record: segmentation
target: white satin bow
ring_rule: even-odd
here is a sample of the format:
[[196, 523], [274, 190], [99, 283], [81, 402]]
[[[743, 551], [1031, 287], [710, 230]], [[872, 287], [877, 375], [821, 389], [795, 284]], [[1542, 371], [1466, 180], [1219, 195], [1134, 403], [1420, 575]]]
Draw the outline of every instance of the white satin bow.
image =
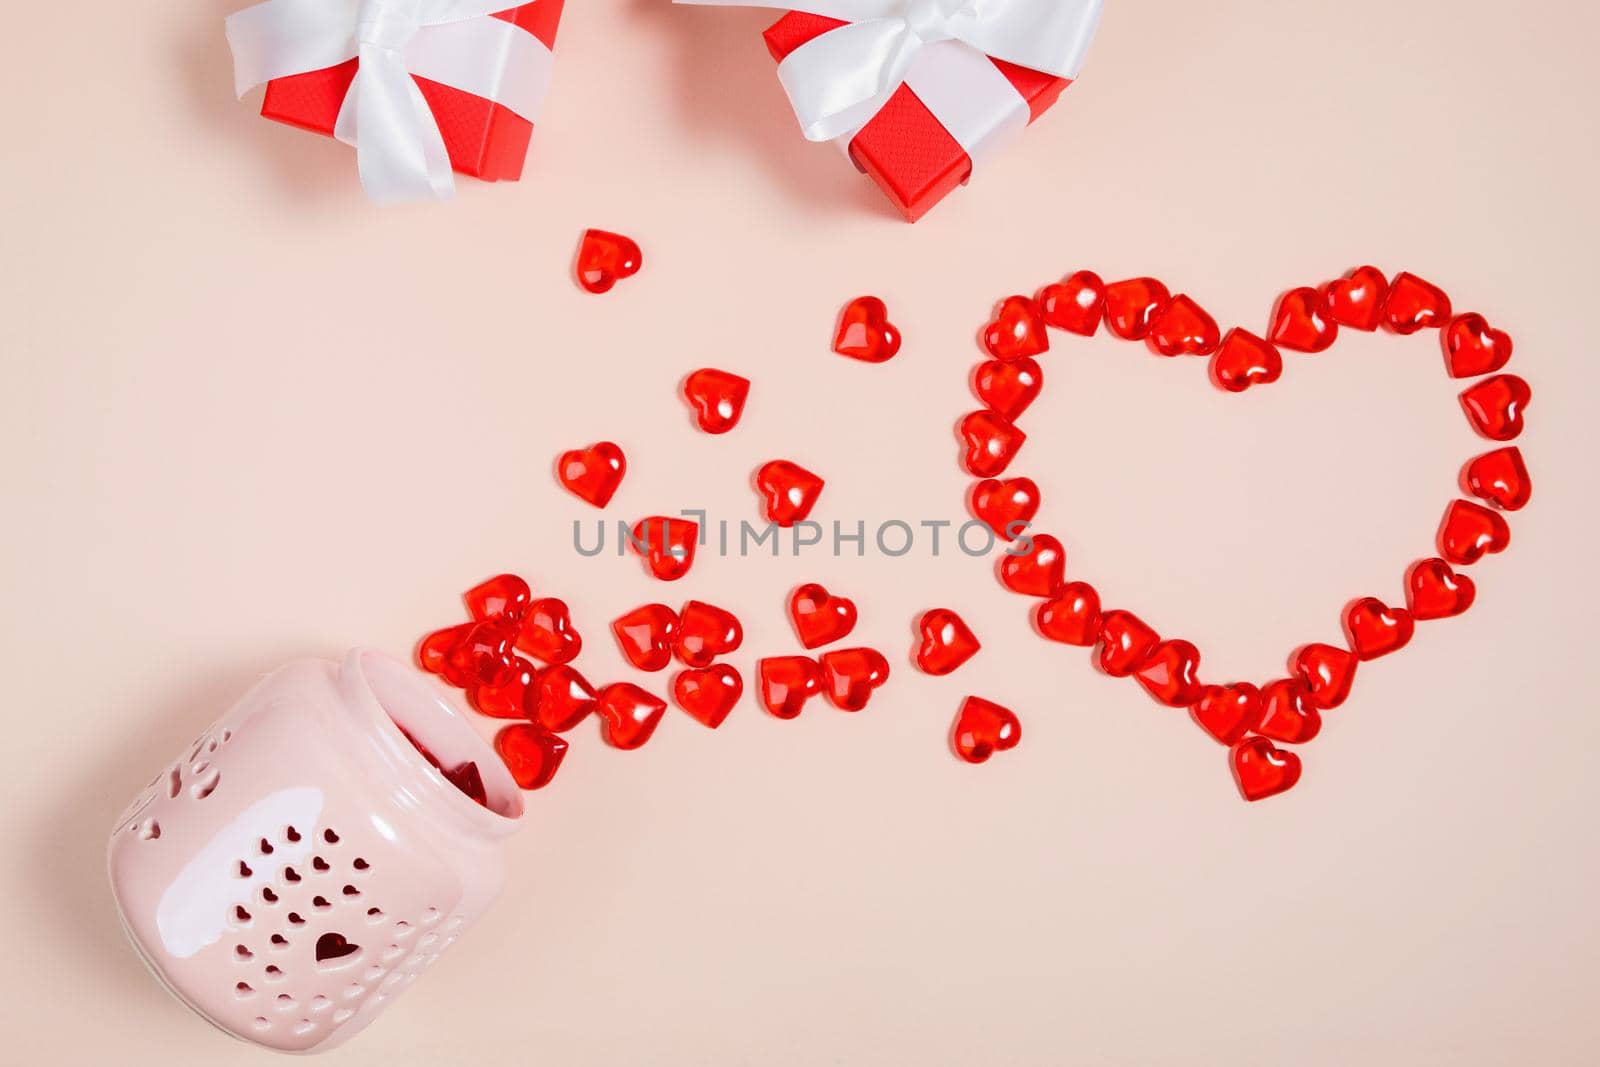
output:
[[714, 6], [749, 6], [802, 11], [850, 23], [818, 36], [785, 58], [778, 72], [808, 140], [823, 141], [849, 136], [866, 124], [902, 85], [924, 47], [954, 40], [980, 54], [1064, 78], [1075, 78], [1098, 22], [1103, 0], [673, 0], [677, 3]]
[[531, 121], [548, 89], [550, 50], [526, 30], [488, 15], [516, 6], [516, 0], [266, 0], [226, 18], [227, 37], [234, 56], [236, 89], [239, 95], [270, 80], [330, 67], [357, 57], [359, 67], [336, 120], [335, 136], [356, 147], [360, 180], [371, 199], [386, 202], [426, 197], [449, 198], [454, 188], [450, 161], [440, 130], [413, 74], [492, 100]]

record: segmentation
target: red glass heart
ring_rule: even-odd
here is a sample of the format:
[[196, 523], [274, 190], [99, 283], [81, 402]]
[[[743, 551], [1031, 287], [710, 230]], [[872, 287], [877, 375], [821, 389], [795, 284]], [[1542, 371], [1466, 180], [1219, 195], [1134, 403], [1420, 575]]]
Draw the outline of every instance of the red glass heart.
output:
[[1003, 301], [995, 319], [983, 331], [983, 343], [990, 355], [1002, 361], [1012, 361], [1042, 354], [1049, 348], [1048, 332], [1039, 308], [1033, 300], [1024, 296], [1010, 296]]
[[1200, 699], [1203, 687], [1198, 679], [1199, 651], [1191, 642], [1179, 639], [1158, 642], [1144, 658], [1135, 671], [1135, 677], [1148, 693], [1158, 701], [1170, 707], [1188, 707]]
[[612, 630], [626, 659], [636, 668], [648, 672], [660, 671], [670, 663], [677, 638], [679, 623], [677, 613], [665, 604], [653, 603], [636, 608], [612, 621]]
[[1414, 333], [1426, 328], [1440, 328], [1451, 318], [1451, 302], [1443, 290], [1409, 272], [1402, 272], [1390, 283], [1382, 314], [1384, 323], [1393, 331], [1405, 335]]
[[1048, 598], [1057, 595], [1064, 585], [1065, 551], [1060, 541], [1048, 534], [1031, 535], [1025, 552], [1014, 555], [1009, 552], [1001, 557], [998, 570], [1000, 580], [1009, 590], [1023, 595]]
[[1099, 639], [1100, 645], [1099, 666], [1106, 674], [1116, 677], [1126, 677], [1137, 671], [1160, 642], [1158, 633], [1130, 612], [1122, 610], [1110, 610], [1101, 615]]
[[1499, 374], [1476, 383], [1460, 393], [1460, 400], [1474, 429], [1482, 436], [1497, 441], [1509, 441], [1520, 435], [1524, 427], [1524, 412], [1531, 399], [1531, 389], [1523, 379], [1514, 375]]
[[1215, 319], [1185, 293], [1172, 298], [1150, 325], [1148, 341], [1160, 355], [1171, 357], [1181, 355], [1210, 356], [1217, 348], [1220, 341], [1220, 331]]
[[678, 674], [673, 683], [673, 696], [678, 706], [709, 728], [717, 729], [731, 712], [743, 693], [743, 678], [736, 669], [726, 664], [717, 664], [709, 667], [686, 670]]
[[1210, 363], [1210, 376], [1218, 387], [1231, 392], [1241, 392], [1255, 384], [1269, 384], [1278, 380], [1282, 372], [1282, 357], [1274, 345], [1242, 328], [1233, 328], [1224, 338]]
[[1475, 583], [1465, 575], [1457, 574], [1443, 559], [1430, 558], [1415, 563], [1407, 572], [1407, 600], [1409, 609], [1416, 620], [1426, 620], [1452, 617], [1466, 611], [1474, 601], [1476, 593]]
[[889, 675], [889, 664], [886, 658], [876, 651], [867, 647], [827, 652], [820, 659], [825, 694], [834, 705], [842, 710], [856, 712], [866, 707], [874, 690], [886, 682]]
[[1448, 506], [1438, 536], [1439, 554], [1452, 564], [1460, 566], [1473, 564], [1485, 555], [1503, 551], [1510, 543], [1510, 527], [1500, 514], [1474, 502], [1458, 499]]
[[763, 465], [756, 474], [756, 484], [764, 498], [765, 513], [768, 520], [781, 527], [788, 528], [807, 518], [818, 500], [825, 484], [824, 479], [795, 463], [784, 460], [774, 460]]
[[1265, 737], [1251, 737], [1233, 747], [1230, 753], [1230, 761], [1236, 782], [1242, 796], [1248, 801], [1257, 801], [1286, 791], [1294, 786], [1301, 776], [1302, 764], [1297, 753], [1279, 750]]
[[964, 701], [955, 721], [952, 737], [953, 747], [962, 760], [974, 764], [983, 763], [996, 753], [1013, 749], [1021, 739], [1021, 727], [1018, 718], [1012, 711], [1000, 705], [979, 697], [969, 696]]
[[1344, 278], [1326, 284], [1323, 288], [1324, 301], [1331, 319], [1340, 325], [1370, 332], [1377, 329], [1381, 321], [1388, 285], [1385, 275], [1373, 266], [1362, 266], [1352, 271]]
[[1230, 746], [1238, 742], [1259, 723], [1262, 712], [1261, 692], [1251, 683], [1235, 683], [1230, 685], [1208, 685], [1203, 687], [1199, 697], [1190, 710], [1192, 719], [1208, 734], [1224, 745]]
[[548, 785], [557, 772], [568, 749], [568, 741], [534, 723], [520, 723], [508, 726], [497, 734], [494, 745], [503, 762], [520, 788], [527, 790], [536, 790]]
[[1367, 597], [1356, 601], [1347, 608], [1344, 621], [1351, 647], [1360, 660], [1371, 660], [1403, 648], [1410, 641], [1414, 631], [1414, 621], [1409, 611], [1401, 608], [1390, 608], [1377, 598]]
[[607, 742], [619, 749], [632, 750], [643, 746], [655, 732], [667, 707], [666, 701], [631, 683], [614, 683], [604, 687], [599, 694], [598, 711], [601, 717], [604, 736]]
[[594, 688], [577, 670], [568, 665], [556, 665], [542, 670], [538, 673], [536, 688], [537, 696], [532, 718], [547, 730], [557, 733], [565, 733], [574, 728], [596, 709], [598, 696]]
[[1355, 656], [1345, 649], [1321, 643], [1313, 643], [1298, 649], [1291, 661], [1291, 670], [1307, 687], [1311, 703], [1317, 708], [1326, 710], [1339, 706], [1349, 695], [1358, 662]]
[[1462, 483], [1467, 491], [1507, 511], [1518, 510], [1527, 504], [1531, 496], [1531, 479], [1519, 449], [1514, 446], [1507, 446], [1479, 456], [1468, 463], [1462, 473]]
[[864, 295], [848, 304], [842, 313], [834, 344], [834, 352], [870, 363], [882, 363], [894, 357], [900, 349], [901, 337], [897, 329], [889, 322], [887, 308], [880, 298]]
[[558, 479], [568, 491], [597, 507], [604, 508], [610, 501], [626, 475], [626, 459], [623, 450], [613, 442], [603, 441], [585, 449], [567, 451], [559, 457], [557, 465]]
[[1009, 422], [1014, 422], [1041, 393], [1043, 382], [1042, 371], [1038, 363], [1030, 358], [1022, 358], [1012, 362], [989, 360], [978, 366], [974, 376], [974, 392], [983, 403]]
[[585, 231], [581, 242], [576, 265], [576, 272], [580, 284], [591, 293], [603, 293], [609, 291], [617, 281], [631, 276], [639, 270], [642, 264], [641, 250], [636, 242], [623, 235], [592, 228]]
[[1301, 287], [1285, 292], [1279, 299], [1269, 337], [1273, 344], [1299, 352], [1318, 353], [1330, 347], [1337, 338], [1338, 326], [1332, 317], [1322, 293], [1315, 288]]
[[425, 670], [437, 674], [443, 674], [448, 657], [474, 627], [475, 623], [467, 622], [433, 632], [424, 637], [419, 643], [417, 653], [418, 664]]
[[842, 639], [852, 631], [857, 621], [857, 606], [848, 598], [831, 595], [821, 584], [809, 583], [797, 588], [791, 596], [789, 607], [795, 630], [805, 648], [814, 649]]
[[[522, 657], [515, 657], [513, 673], [509, 681], [499, 686], [478, 686], [468, 690], [468, 700], [476, 710], [491, 717], [511, 719], [529, 718], [530, 704], [537, 701], [537, 683], [538, 667]], [[528, 696], [531, 688], [534, 695]]]
[[969, 413], [961, 422], [960, 431], [966, 443], [966, 451], [963, 462], [968, 473], [981, 478], [999, 477], [1009, 465], [1026, 440], [1026, 434], [996, 412], [986, 409]]
[[793, 719], [801, 713], [807, 701], [822, 691], [824, 678], [821, 666], [812, 658], [801, 656], [787, 656], [761, 659], [758, 664], [758, 671], [762, 703], [770, 713], [781, 719]]
[[514, 574], [501, 574], [472, 587], [463, 594], [463, 599], [471, 617], [478, 622], [505, 616], [514, 621], [524, 616], [531, 601], [531, 591], [527, 581]]
[[701, 668], [708, 667], [717, 657], [736, 651], [744, 641], [741, 622], [730, 612], [700, 600], [691, 600], [684, 605], [679, 615], [679, 624], [675, 650], [680, 660], [690, 667]]
[[502, 619], [491, 619], [473, 625], [445, 658], [441, 666], [441, 673], [451, 684], [463, 689], [478, 686], [500, 686], [510, 681], [514, 673], [516, 657], [513, 650], [514, 624]]
[[1001, 539], [1009, 541], [1024, 533], [1041, 506], [1040, 492], [1036, 484], [1029, 478], [1020, 477], [1005, 480], [987, 479], [975, 483], [970, 498], [971, 511], [976, 518], [987, 525]]
[[1262, 736], [1283, 744], [1299, 744], [1308, 742], [1317, 736], [1322, 727], [1322, 718], [1305, 683], [1299, 679], [1280, 679], [1266, 684], [1261, 693], [1261, 714], [1254, 731]]
[[1093, 646], [1099, 639], [1101, 617], [1100, 613], [1101, 603], [1097, 592], [1086, 582], [1072, 582], [1067, 584], [1051, 599], [1043, 601], [1035, 607], [1034, 623], [1042, 635], [1052, 640], [1071, 645], [1083, 647]]
[[924, 613], [919, 619], [918, 628], [921, 639], [914, 655], [915, 662], [923, 672], [933, 675], [947, 675], [956, 670], [980, 650], [981, 644], [963, 619], [953, 609], [937, 608]]
[[742, 415], [751, 387], [750, 380], [726, 371], [710, 368], [702, 368], [691, 373], [685, 381], [682, 391], [694, 410], [697, 426], [707, 433], [717, 435], [728, 433], [737, 425]]
[[1104, 315], [1105, 303], [1105, 287], [1103, 281], [1094, 271], [1077, 271], [1061, 282], [1044, 287], [1035, 298], [1046, 324], [1083, 336], [1091, 336], [1095, 334]]
[[1112, 333], [1125, 340], [1142, 340], [1148, 336], [1153, 323], [1170, 299], [1169, 289], [1157, 280], [1146, 276], [1112, 283], [1105, 287], [1105, 321]]
[[637, 522], [633, 529], [630, 544], [636, 552], [640, 552], [650, 573], [659, 580], [672, 581], [682, 578], [692, 567], [698, 540], [698, 525], [694, 521], [670, 517], [654, 516]]
[[1442, 333], [1450, 374], [1457, 378], [1475, 377], [1500, 370], [1510, 360], [1514, 344], [1509, 335], [1503, 331], [1491, 328], [1485, 318], [1477, 313], [1465, 313], [1452, 319]]
[[550, 597], [534, 601], [524, 618], [516, 639], [517, 647], [539, 661], [548, 664], [564, 664], [575, 658], [582, 649], [581, 636], [571, 623], [568, 606], [561, 599]]

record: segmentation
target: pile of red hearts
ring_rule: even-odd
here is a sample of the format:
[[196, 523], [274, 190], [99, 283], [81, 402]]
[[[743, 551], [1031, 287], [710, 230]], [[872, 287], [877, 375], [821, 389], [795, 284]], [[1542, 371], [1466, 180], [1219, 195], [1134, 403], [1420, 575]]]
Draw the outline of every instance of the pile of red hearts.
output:
[[1510, 531], [1503, 513], [1525, 506], [1532, 486], [1520, 450], [1507, 444], [1469, 460], [1459, 478], [1467, 498], [1449, 502], [1437, 535], [1438, 556], [1418, 560], [1405, 574], [1403, 609], [1369, 596], [1350, 603], [1343, 618], [1348, 647], [1311, 642], [1291, 654], [1286, 677], [1264, 683], [1207, 684], [1200, 677], [1200, 652], [1187, 640], [1165, 638], [1130, 611], [1104, 608], [1092, 585], [1068, 580], [1064, 545], [1050, 534], [1029, 532], [1041, 505], [1039, 487], [1028, 477], [1003, 478], [1027, 438], [1016, 422], [1042, 391], [1043, 371], [1036, 359], [1050, 348], [1050, 327], [1092, 337], [1103, 323], [1116, 338], [1145, 343], [1158, 355], [1208, 357], [1211, 378], [1220, 388], [1234, 393], [1278, 380], [1284, 366], [1281, 350], [1313, 354], [1330, 348], [1342, 328], [1409, 334], [1439, 328], [1450, 376], [1479, 379], [1459, 395], [1471, 427], [1488, 440], [1507, 443], [1520, 435], [1531, 389], [1519, 376], [1498, 373], [1511, 357], [1512, 341], [1477, 313], [1455, 314], [1443, 290], [1408, 272], [1390, 280], [1368, 265], [1320, 287], [1298, 287], [1281, 296], [1265, 338], [1237, 326], [1225, 334], [1197, 301], [1147, 277], [1105, 284], [1094, 272], [1080, 271], [1035, 295], [1006, 298], [982, 338], [991, 359], [977, 368], [973, 385], [985, 408], [968, 414], [959, 425], [967, 446], [962, 466], [978, 480], [968, 498], [974, 515], [1021, 551], [1002, 560], [998, 575], [1004, 587], [1033, 599], [1036, 630], [1050, 640], [1094, 649], [1099, 668], [1109, 675], [1135, 678], [1160, 704], [1187, 709], [1200, 728], [1229, 749], [1234, 778], [1246, 800], [1258, 800], [1290, 789], [1302, 774], [1299, 755], [1279, 746], [1304, 744], [1318, 735], [1322, 713], [1343, 704], [1350, 692], [1358, 664], [1395, 652], [1410, 642], [1416, 621], [1447, 618], [1467, 610], [1476, 595], [1473, 581], [1454, 570], [1508, 547]]

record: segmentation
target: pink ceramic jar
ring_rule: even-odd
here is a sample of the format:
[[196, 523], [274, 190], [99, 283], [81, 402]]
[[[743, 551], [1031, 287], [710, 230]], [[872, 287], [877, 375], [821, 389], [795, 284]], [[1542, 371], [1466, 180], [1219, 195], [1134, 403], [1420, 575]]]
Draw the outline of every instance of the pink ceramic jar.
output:
[[[260, 1045], [291, 1052], [332, 1048], [366, 1026], [480, 915], [504, 883], [504, 840], [519, 824], [523, 797], [501, 762], [453, 705], [419, 672], [380, 653], [357, 649], [344, 662], [296, 661], [265, 678], [145, 789], [119, 821], [109, 844], [109, 875], [124, 929], [154, 974], [181, 1000], [222, 1030]], [[401, 733], [401, 728], [447, 767], [476, 762], [490, 805], [485, 809], [450, 783]]]

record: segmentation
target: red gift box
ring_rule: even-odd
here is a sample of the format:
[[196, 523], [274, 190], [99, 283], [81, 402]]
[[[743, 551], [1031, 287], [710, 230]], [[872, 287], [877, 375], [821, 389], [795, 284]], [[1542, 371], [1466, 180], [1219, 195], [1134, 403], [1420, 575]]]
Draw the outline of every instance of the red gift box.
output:
[[[440, 83], [413, 74], [441, 134], [454, 170], [487, 181], [518, 180], [522, 171], [532, 133], [532, 123], [503, 106]], [[338, 115], [357, 70], [358, 60], [353, 58], [337, 66], [272, 80], [266, 86], [261, 113], [268, 118], [331, 137]], [[522, 28], [553, 50], [564, 0], [537, 0], [492, 15]]]
[[[848, 148], [852, 160], [879, 185], [910, 222], [914, 222], [972, 175], [972, 158], [909, 87], [902, 85], [878, 114], [859, 131]], [[767, 30], [764, 36], [771, 54], [780, 62], [802, 45], [846, 22], [805, 12], [790, 12]], [[1053, 105], [1071, 81], [996, 59], [990, 59], [1029, 105], [1031, 123]]]

